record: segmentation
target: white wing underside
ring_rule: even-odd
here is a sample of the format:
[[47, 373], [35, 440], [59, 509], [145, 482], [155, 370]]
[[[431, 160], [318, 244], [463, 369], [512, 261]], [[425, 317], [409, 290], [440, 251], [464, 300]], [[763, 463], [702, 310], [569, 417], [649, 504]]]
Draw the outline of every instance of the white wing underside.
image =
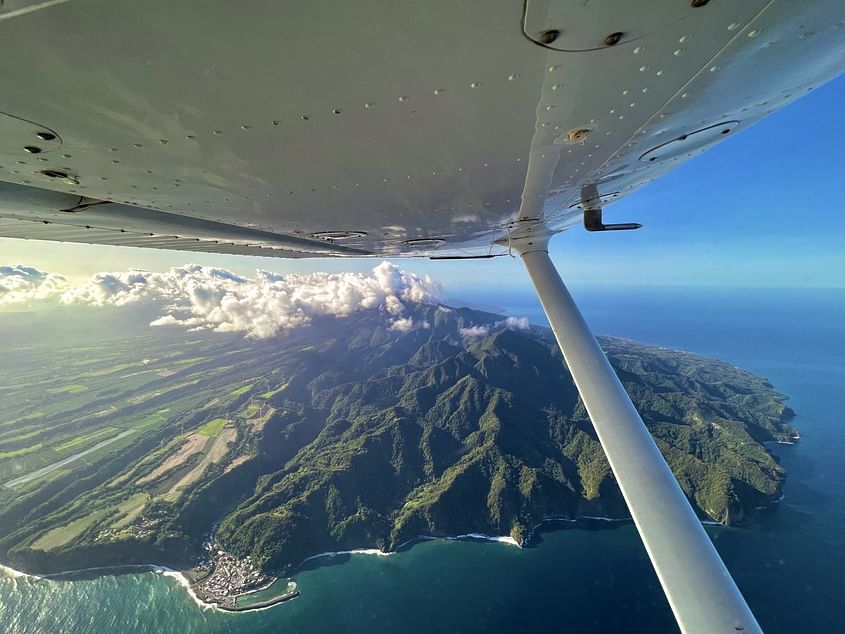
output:
[[[484, 256], [504, 253], [496, 243], [518, 219], [532, 219], [560, 231], [581, 221], [581, 189], [594, 185], [607, 205], [838, 74], [842, 63], [845, 9], [837, 0], [710, 2], [697, 9], [688, 1], [527, 1], [450, 2], [333, 1], [242, 3], [203, 0], [128, 2], [97, 0], [40, 2], [8, 0], [0, 11], [0, 29], [5, 53], [0, 60], [0, 236], [284, 257], [343, 256]], [[560, 35], [547, 46], [535, 41], [554, 28]]]

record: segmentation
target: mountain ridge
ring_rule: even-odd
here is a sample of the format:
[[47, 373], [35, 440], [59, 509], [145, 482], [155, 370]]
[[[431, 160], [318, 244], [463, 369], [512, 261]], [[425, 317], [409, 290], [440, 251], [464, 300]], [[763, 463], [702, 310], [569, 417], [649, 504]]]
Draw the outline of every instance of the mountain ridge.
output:
[[[192, 567], [210, 531], [226, 550], [269, 571], [288, 570], [316, 553], [371, 548], [389, 551], [422, 535], [442, 537], [474, 533], [506, 536], [523, 545], [544, 519], [592, 516], [626, 519], [628, 512], [551, 331], [473, 309], [419, 304], [406, 307], [401, 329], [395, 317], [374, 309], [342, 317], [315, 317], [310, 324], [270, 340], [246, 341], [235, 335], [195, 333], [189, 346], [177, 331], [169, 349], [125, 344], [139, 359], [136, 366], [149, 377], [133, 388], [114, 382], [128, 363], [93, 371], [90, 388], [44, 420], [32, 419], [38, 429], [68, 420], [65, 411], [73, 411], [80, 431], [99, 425], [141, 428], [122, 452], [107, 453], [100, 462], [78, 467], [76, 477], [26, 484], [20, 492], [0, 489], [0, 550], [16, 569], [42, 573], [91, 566], [157, 562], [176, 567]], [[721, 361], [613, 337], [600, 337], [601, 344], [699, 515], [726, 524], [740, 524], [754, 508], [778, 497], [786, 474], [761, 443], [791, 438], [791, 411], [766, 380]], [[78, 442], [71, 433], [56, 440], [59, 448]], [[115, 410], [101, 419], [105, 402], [115, 402]], [[27, 444], [23, 439], [7, 445], [12, 452]]]

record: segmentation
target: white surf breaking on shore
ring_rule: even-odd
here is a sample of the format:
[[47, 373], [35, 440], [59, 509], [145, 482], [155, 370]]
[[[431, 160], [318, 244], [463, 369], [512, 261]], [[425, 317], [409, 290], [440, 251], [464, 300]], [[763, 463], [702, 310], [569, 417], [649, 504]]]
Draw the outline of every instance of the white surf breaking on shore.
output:
[[515, 546], [521, 548], [520, 544], [512, 537], [508, 535], [506, 536], [491, 536], [481, 533], [468, 533], [452, 537], [447, 537], [446, 540], [460, 540], [469, 539], [487, 541], [503, 543]]
[[212, 610], [223, 613], [231, 613], [221, 609], [214, 604], [203, 601], [195, 593], [188, 578], [181, 572], [159, 564], [126, 564], [122, 565], [91, 567], [57, 572], [46, 575], [37, 575], [26, 573], [4, 565], [0, 565], [0, 572], [5, 576], [14, 580], [23, 579], [32, 581], [51, 582], [57, 581], [64, 577], [85, 573], [127, 570], [137, 570], [141, 572], [150, 572], [175, 579], [180, 586], [184, 587], [191, 599], [203, 610]]
[[418, 541], [434, 541], [477, 540], [504, 543], [521, 548], [517, 541], [510, 536], [491, 536], [480, 533], [468, 533], [455, 536], [443, 536], [419, 535], [400, 544], [392, 551], [383, 551], [377, 548], [365, 548], [336, 551], [328, 551], [309, 556], [302, 561], [300, 565], [312, 560], [343, 555], [360, 555], [391, 556], [396, 554], [404, 547]]
[[227, 611], [220, 608], [215, 604], [203, 601], [195, 592], [189, 579], [182, 572], [163, 566], [158, 566], [154, 565], [150, 567], [152, 572], [175, 579], [177, 583], [183, 587], [194, 602], [203, 610], [211, 610], [220, 613], [228, 613]]
[[390, 556], [395, 554], [395, 551], [386, 552], [376, 548], [363, 548], [357, 549], [335, 551], [328, 551], [309, 556], [303, 560], [300, 565], [312, 560], [322, 558], [333, 557], [343, 555], [361, 554], [381, 556]]
[[574, 518], [554, 516], [548, 516], [531, 528], [531, 534], [547, 523], [557, 522], [576, 523], [583, 520], [599, 521], [609, 523], [630, 522], [632, 518], [612, 518], [604, 516], [578, 516]]

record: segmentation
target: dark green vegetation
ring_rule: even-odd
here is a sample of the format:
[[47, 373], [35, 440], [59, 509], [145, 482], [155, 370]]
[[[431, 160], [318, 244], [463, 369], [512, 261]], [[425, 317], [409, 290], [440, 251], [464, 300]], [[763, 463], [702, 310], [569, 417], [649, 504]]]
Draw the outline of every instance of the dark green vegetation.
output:
[[[548, 330], [513, 331], [494, 325], [500, 317], [479, 311], [421, 306], [412, 311], [416, 323], [428, 325], [405, 333], [391, 329], [376, 311], [317, 322], [272, 340], [250, 341], [238, 336], [147, 328], [142, 321], [130, 325], [120, 310], [63, 310], [39, 325], [26, 316], [6, 316], [0, 381], [0, 558], [19, 569], [36, 572], [125, 563], [191, 564], [204, 536], [219, 522], [218, 539], [237, 556], [251, 555], [264, 567], [275, 571], [320, 551], [377, 546], [388, 550], [419, 535], [450, 535], [473, 532], [512, 536], [521, 543], [543, 518], [594, 515], [624, 517], [628, 514], [576, 391]], [[779, 495], [784, 473], [761, 443], [790, 437], [790, 411], [765, 380], [716, 360], [605, 337], [602, 344], [689, 496], [701, 514], [727, 524], [739, 521], [754, 507]], [[490, 335], [463, 337], [459, 328], [488, 325]], [[41, 475], [38, 470], [94, 448], [90, 453]]]

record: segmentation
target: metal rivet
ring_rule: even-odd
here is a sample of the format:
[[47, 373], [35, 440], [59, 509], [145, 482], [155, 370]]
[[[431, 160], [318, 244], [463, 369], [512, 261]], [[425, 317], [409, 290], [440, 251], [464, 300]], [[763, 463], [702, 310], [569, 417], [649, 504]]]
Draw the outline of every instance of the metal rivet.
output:
[[336, 115], [340, 114], [343, 111], [340, 109], [336, 108], [332, 110], [332, 113]]
[[647, 48], [644, 46], [639, 46], [635, 48], [634, 47], [633, 52], [635, 54], [640, 54]]
[[554, 42], [560, 35], [560, 31], [556, 29], [550, 29], [541, 32], [537, 34], [537, 39], [540, 43], [548, 45]]
[[684, 48], [678, 48], [680, 49], [676, 49], [673, 53], [674, 56], [680, 56], [684, 54], [685, 50]]
[[40, 147], [34, 146], [25, 146], [24, 149], [27, 152], [31, 154], [37, 154], [41, 152], [42, 151]]
[[366, 109], [370, 109], [374, 107], [375, 105], [375, 104], [371, 102], [368, 102], [364, 104], [364, 106]]
[[518, 74], [512, 74], [508, 76], [508, 80], [510, 81], [514, 81], [520, 78], [520, 75]]
[[36, 136], [42, 140], [47, 141], [55, 140], [56, 139], [56, 135], [50, 132], [41, 131], [36, 133]]
[[483, 84], [480, 82], [471, 82], [470, 85], [471, 88], [476, 88], [481, 86]]
[[436, 89], [433, 91], [434, 95], [441, 95], [445, 93], [445, 89]]
[[223, 133], [223, 131], [221, 130], [214, 130], [213, 129], [212, 134], [217, 135], [222, 135]]
[[406, 102], [408, 101], [410, 97], [405, 95], [398, 97], [398, 101], [401, 102]]
[[604, 45], [609, 47], [617, 45], [621, 41], [623, 37], [623, 32], [615, 32], [608, 35], [603, 41]]
[[561, 66], [557, 64], [555, 64], [548, 67], [548, 72], [555, 72], [559, 70], [560, 70]]

